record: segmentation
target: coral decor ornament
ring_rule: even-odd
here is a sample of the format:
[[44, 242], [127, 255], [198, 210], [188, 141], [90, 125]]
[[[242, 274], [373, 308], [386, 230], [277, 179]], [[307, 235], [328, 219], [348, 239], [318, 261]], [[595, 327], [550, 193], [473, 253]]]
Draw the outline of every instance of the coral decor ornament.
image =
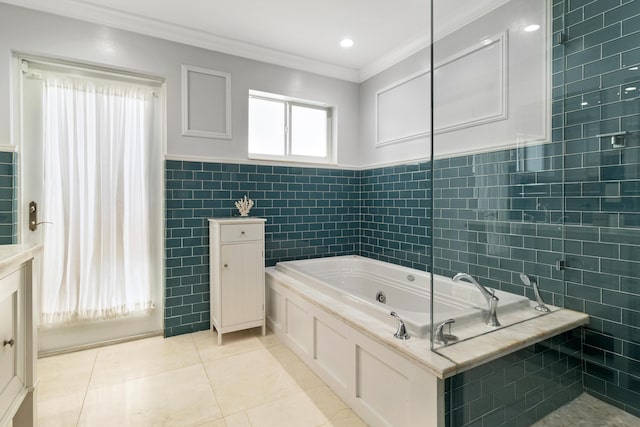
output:
[[246, 195], [243, 198], [235, 202], [235, 206], [238, 210], [240, 214], [240, 216], [244, 217], [248, 216], [249, 212], [253, 206], [254, 204], [253, 200], [249, 199]]

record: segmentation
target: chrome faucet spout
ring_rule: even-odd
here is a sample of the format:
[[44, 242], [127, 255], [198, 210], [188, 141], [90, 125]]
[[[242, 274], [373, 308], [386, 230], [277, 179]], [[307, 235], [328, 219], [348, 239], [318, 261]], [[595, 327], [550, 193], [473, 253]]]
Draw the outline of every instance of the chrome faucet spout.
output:
[[456, 282], [465, 281], [476, 286], [486, 300], [488, 312], [484, 322], [490, 326], [501, 326], [497, 318], [497, 307], [499, 300], [499, 298], [495, 296], [495, 291], [480, 284], [470, 275], [466, 273], [458, 273], [453, 277], [453, 281]]

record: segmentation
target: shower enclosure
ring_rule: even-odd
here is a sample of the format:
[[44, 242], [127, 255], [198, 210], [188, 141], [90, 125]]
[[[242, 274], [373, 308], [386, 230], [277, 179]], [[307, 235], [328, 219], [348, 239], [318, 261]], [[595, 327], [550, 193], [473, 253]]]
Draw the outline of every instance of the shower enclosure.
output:
[[[473, 370], [447, 380], [447, 425], [465, 425], [494, 416], [494, 426], [516, 421], [518, 412], [530, 424], [584, 391], [637, 415], [640, 411], [638, 387], [640, 372], [640, 159], [640, 20], [640, 2], [572, 0], [479, 2], [471, 6], [441, 0], [434, 0], [432, 59], [423, 84], [434, 83], [427, 116], [434, 121], [422, 120], [432, 149], [430, 166], [431, 218], [430, 272], [449, 277], [465, 272], [499, 298], [501, 291], [528, 297], [532, 301], [540, 298], [553, 309], [570, 309], [590, 314], [589, 327], [566, 333], [488, 364], [483, 371]], [[519, 323], [500, 302], [484, 296], [481, 287], [468, 283], [479, 313], [476, 327], [470, 333], [463, 318], [444, 323], [445, 314], [434, 313], [431, 338], [433, 351]], [[461, 11], [477, 7], [474, 17], [459, 16], [459, 25], [440, 26]], [[493, 302], [500, 326], [485, 324]], [[530, 308], [526, 317], [542, 316], [546, 313]]]

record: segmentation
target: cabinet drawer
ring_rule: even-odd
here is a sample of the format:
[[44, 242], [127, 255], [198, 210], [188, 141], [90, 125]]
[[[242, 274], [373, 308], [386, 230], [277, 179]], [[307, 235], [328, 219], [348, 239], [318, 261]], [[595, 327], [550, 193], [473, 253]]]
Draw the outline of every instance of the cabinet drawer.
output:
[[249, 241], [262, 240], [262, 228], [263, 230], [262, 224], [225, 224], [220, 227], [221, 230], [220, 235], [222, 243], [231, 242]]

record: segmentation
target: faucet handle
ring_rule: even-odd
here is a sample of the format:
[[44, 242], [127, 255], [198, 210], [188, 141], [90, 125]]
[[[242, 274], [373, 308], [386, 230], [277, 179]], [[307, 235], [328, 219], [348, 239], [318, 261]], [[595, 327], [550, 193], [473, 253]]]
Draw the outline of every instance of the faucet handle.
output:
[[441, 323], [440, 323], [436, 329], [435, 336], [435, 343], [445, 346], [451, 341], [456, 341], [459, 339], [455, 336], [450, 334], [444, 334], [444, 327], [451, 324], [455, 323], [455, 319], [448, 319]]
[[395, 338], [403, 340], [407, 340], [411, 338], [409, 334], [407, 333], [405, 324], [401, 318], [396, 312], [393, 311], [389, 314], [394, 317], [398, 320], [398, 325], [397, 330], [394, 334]]
[[526, 286], [532, 286], [533, 288], [535, 297], [538, 304], [535, 308], [535, 310], [545, 313], [550, 312], [549, 308], [545, 304], [539, 291], [539, 287], [537, 281], [533, 280], [526, 274], [523, 273], [519, 275], [521, 280]]

